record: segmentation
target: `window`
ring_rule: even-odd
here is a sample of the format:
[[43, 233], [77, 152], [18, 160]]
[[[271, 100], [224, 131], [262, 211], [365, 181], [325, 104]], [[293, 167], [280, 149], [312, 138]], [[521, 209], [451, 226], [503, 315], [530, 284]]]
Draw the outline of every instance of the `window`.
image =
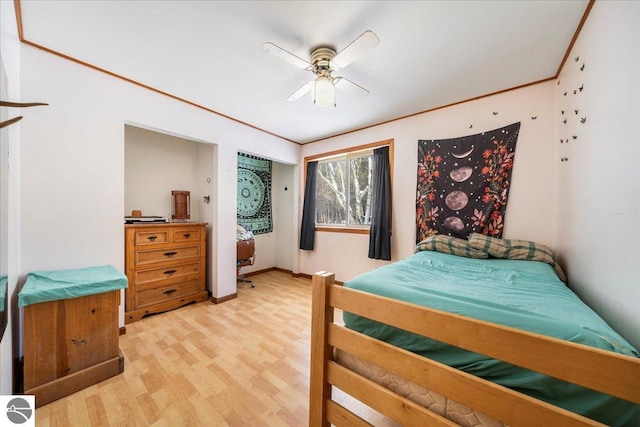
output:
[[349, 226], [368, 226], [371, 221], [371, 196], [372, 150], [368, 150], [319, 160], [316, 190], [316, 225]]
[[305, 157], [305, 169], [308, 162], [317, 161], [315, 188], [315, 213], [303, 213], [303, 222], [306, 215], [314, 225], [314, 230], [319, 230], [325, 232], [340, 232], [362, 234], [369, 234], [371, 222], [372, 184], [373, 153], [375, 149], [384, 146], [389, 146], [389, 151], [391, 179], [393, 180], [393, 152], [394, 140], [390, 139], [320, 154]]

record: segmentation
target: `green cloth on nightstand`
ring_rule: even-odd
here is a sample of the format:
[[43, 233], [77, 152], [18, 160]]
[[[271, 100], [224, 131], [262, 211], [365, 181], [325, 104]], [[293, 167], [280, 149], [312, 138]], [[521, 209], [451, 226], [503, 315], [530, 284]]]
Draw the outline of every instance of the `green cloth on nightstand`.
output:
[[128, 283], [125, 275], [110, 265], [99, 266], [77, 269], [53, 271], [41, 271], [28, 273], [25, 284], [18, 296], [18, 304], [20, 308], [32, 304], [73, 298], [102, 293], [120, 289], [126, 288]]
[[7, 276], [0, 277], [0, 312], [4, 311], [5, 309], [5, 298], [7, 282], [7, 278]]

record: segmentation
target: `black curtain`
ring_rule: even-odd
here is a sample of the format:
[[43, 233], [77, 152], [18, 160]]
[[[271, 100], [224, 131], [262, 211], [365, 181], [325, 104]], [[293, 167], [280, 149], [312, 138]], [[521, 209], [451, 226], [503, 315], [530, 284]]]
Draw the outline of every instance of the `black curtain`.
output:
[[316, 183], [318, 163], [317, 161], [307, 162], [307, 169], [305, 190], [301, 225], [300, 240], [300, 249], [307, 250], [313, 250], [315, 237], [315, 222], [316, 188]]
[[372, 182], [372, 197], [369, 251], [368, 257], [374, 259], [391, 260], [391, 191], [389, 157], [389, 147], [385, 146], [374, 150], [373, 155]]

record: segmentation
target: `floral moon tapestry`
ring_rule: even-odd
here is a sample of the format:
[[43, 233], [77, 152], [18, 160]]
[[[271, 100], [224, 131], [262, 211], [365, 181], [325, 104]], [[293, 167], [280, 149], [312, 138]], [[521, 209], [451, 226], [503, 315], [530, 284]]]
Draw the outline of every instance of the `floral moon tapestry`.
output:
[[416, 241], [418, 242], [432, 235], [443, 234], [466, 239], [470, 233], [475, 232], [495, 237], [501, 238], [504, 225], [504, 220], [520, 122], [502, 128], [469, 136], [439, 140], [418, 140], [418, 153], [416, 215]]
[[272, 161], [243, 153], [238, 153], [237, 182], [237, 223], [248, 227], [254, 234], [271, 233], [273, 228], [272, 221], [271, 188]]

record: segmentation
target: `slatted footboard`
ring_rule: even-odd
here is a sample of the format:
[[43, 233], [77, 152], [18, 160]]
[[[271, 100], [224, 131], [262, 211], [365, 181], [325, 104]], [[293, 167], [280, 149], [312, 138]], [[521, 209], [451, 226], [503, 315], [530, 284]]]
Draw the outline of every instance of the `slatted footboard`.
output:
[[483, 354], [617, 397], [640, 404], [640, 359], [436, 310], [334, 285], [334, 274], [321, 271], [313, 276], [309, 426], [365, 426], [370, 424], [332, 400], [332, 385], [403, 426], [454, 426], [452, 422], [334, 362], [334, 348], [340, 349], [404, 378], [512, 426], [566, 426], [603, 425], [590, 419], [369, 337], [334, 323], [334, 308], [350, 312], [471, 351]]

